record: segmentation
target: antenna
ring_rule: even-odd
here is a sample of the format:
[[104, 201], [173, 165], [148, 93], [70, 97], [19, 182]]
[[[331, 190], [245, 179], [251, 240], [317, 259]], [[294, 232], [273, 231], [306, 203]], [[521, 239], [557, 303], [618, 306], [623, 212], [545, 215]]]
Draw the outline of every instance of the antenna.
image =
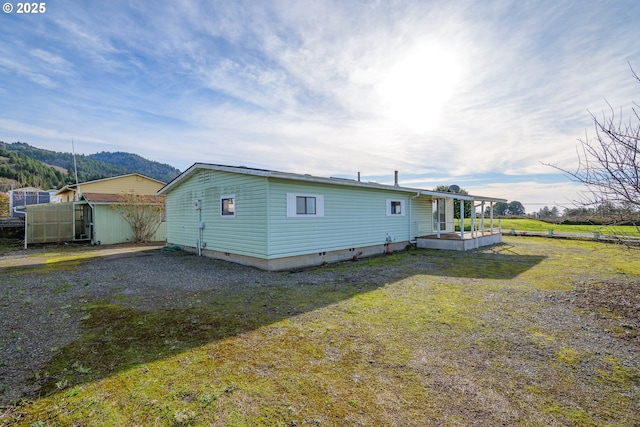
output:
[[76, 183], [75, 201], [78, 201], [80, 197], [80, 188], [78, 180], [77, 168], [75, 152], [75, 150], [74, 141], [72, 137], [72, 151], [74, 166], [75, 177]]

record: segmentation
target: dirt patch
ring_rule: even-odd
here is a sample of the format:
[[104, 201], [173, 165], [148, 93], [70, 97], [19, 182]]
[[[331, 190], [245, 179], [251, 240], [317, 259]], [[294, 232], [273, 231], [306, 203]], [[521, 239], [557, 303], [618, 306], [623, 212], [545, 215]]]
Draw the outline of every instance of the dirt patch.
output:
[[600, 282], [592, 282], [582, 281], [577, 283], [574, 290], [575, 296], [575, 304], [582, 309], [591, 313], [598, 318], [601, 324], [609, 331], [617, 337], [640, 344], [640, 281], [624, 280], [620, 279]]

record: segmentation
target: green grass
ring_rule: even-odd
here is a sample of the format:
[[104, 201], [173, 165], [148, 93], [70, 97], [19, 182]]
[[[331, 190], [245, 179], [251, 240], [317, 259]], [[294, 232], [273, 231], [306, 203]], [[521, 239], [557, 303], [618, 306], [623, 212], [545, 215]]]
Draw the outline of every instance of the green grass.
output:
[[12, 239], [0, 238], [0, 255], [1, 255], [12, 252], [22, 247], [20, 241], [16, 239]]
[[[71, 426], [76, 425], [243, 426], [428, 425], [510, 425], [537, 426], [556, 425], [631, 426], [640, 424], [639, 370], [608, 351], [593, 352], [574, 338], [592, 318], [569, 310], [570, 316], [578, 316], [578, 324], [563, 325], [536, 315], [543, 305], [556, 305], [550, 297], [567, 294], [575, 280], [620, 277], [639, 279], [640, 257], [630, 257], [624, 248], [600, 243], [505, 237], [506, 245], [470, 252], [416, 250], [318, 269], [318, 273], [332, 273], [339, 281], [235, 287], [190, 297], [190, 308], [143, 311], [125, 305], [118, 297], [111, 301], [93, 301], [78, 308], [85, 312], [82, 336], [56, 353], [46, 367], [35, 375], [44, 381], [43, 397], [23, 404], [9, 411], [1, 421], [9, 425]], [[374, 281], [367, 271], [377, 272]]]
[[[552, 230], [559, 232], [586, 233], [593, 233], [597, 231], [603, 234], [612, 234], [624, 236], [633, 236], [640, 237], [640, 232], [635, 226], [618, 226], [596, 225], [581, 225], [555, 224], [533, 219], [501, 219], [502, 231], [507, 231], [511, 229], [526, 231], [545, 232]], [[494, 220], [496, 224], [498, 220]]]

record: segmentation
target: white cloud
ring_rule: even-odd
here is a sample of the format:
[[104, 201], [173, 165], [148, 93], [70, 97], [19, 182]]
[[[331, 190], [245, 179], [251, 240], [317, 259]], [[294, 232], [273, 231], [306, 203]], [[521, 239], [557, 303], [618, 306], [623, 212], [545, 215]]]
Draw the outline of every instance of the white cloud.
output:
[[[628, 107], [638, 92], [626, 62], [640, 64], [640, 50], [638, 46], [640, 7], [634, 4], [530, 3], [495, 0], [486, 2], [408, 1], [395, 2], [285, 1], [265, 2], [158, 2], [153, 8], [138, 3], [65, 3], [64, 14], [51, 9], [33, 28], [20, 27], [16, 20], [0, 31], [0, 47], [8, 54], [0, 58], [1, 93], [0, 108], [7, 114], [0, 123], [0, 139], [13, 138], [46, 147], [60, 144], [74, 136], [89, 149], [131, 151], [184, 169], [195, 161], [239, 164], [322, 175], [345, 174], [391, 175], [394, 169], [436, 181], [445, 177], [454, 180], [493, 173], [497, 180], [520, 180], [517, 195], [550, 198], [548, 185], [521, 177], [558, 173], [540, 162], [569, 167], [574, 163], [576, 142], [592, 124], [587, 111], [601, 112], [607, 99], [616, 107]], [[512, 199], [510, 186], [485, 187]], [[22, 79], [36, 84], [38, 91], [19, 83]], [[24, 101], [13, 109], [7, 99]]]

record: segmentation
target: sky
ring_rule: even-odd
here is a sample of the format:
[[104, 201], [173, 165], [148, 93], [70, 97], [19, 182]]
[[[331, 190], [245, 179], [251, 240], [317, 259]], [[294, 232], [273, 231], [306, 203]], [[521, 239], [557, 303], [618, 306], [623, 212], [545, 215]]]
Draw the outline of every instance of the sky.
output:
[[454, 183], [473, 194], [521, 201], [529, 214], [546, 206], [570, 207], [584, 188], [548, 164], [572, 170], [577, 166], [579, 140], [593, 136], [593, 115], [629, 117], [634, 101], [640, 102], [640, 85], [632, 78], [631, 67], [640, 72], [640, 0], [548, 0], [371, 0], [136, 1], [56, 0], [39, 3], [38, 13], [18, 13], [18, 1], [4, 1], [0, 20], [0, 142], [23, 142], [48, 150], [71, 152], [72, 140], [77, 153], [88, 154], [104, 151], [126, 151], [185, 170], [196, 161], [349, 178], [392, 184], [396, 169], [402, 186], [428, 189]]

